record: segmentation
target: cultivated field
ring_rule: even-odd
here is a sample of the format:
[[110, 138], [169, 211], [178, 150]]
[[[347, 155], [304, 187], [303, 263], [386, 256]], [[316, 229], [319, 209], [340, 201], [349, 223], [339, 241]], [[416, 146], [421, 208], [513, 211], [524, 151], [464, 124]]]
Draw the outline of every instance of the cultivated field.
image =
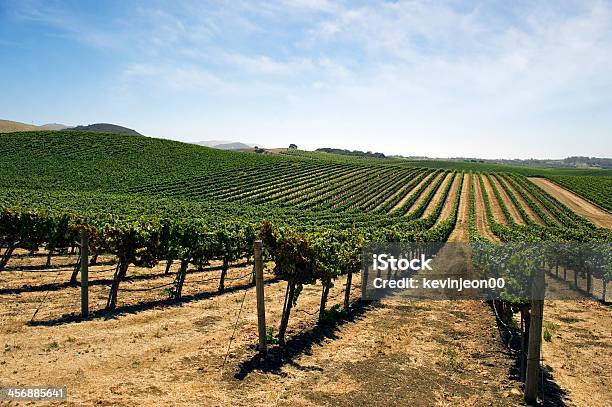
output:
[[[35, 132], [0, 136], [0, 256], [0, 346], [4, 346], [0, 367], [0, 385], [68, 385], [68, 405], [314, 405], [515, 406], [524, 403], [516, 339], [525, 334], [519, 316], [529, 314], [529, 304], [523, 301], [401, 301], [388, 298], [371, 303], [360, 303], [360, 257], [362, 244], [372, 241], [429, 242], [612, 242], [611, 222], [600, 192], [590, 195], [579, 180], [571, 191], [571, 175], [528, 178], [509, 167], [417, 164], [400, 160], [360, 159], [304, 152], [263, 155], [216, 150], [164, 140], [91, 133]], [[549, 255], [542, 267], [550, 274], [549, 289], [575, 291], [577, 301], [547, 300], [544, 307], [543, 386], [540, 395], [545, 405], [612, 406], [609, 388], [612, 365], [612, 313], [604, 301], [611, 270], [603, 266], [577, 270], [567, 257]], [[266, 315], [272, 347], [266, 363], [257, 358], [257, 318], [252, 278], [253, 240], [264, 239]], [[80, 318], [78, 251], [79, 232], [86, 229], [90, 240], [90, 317]]]

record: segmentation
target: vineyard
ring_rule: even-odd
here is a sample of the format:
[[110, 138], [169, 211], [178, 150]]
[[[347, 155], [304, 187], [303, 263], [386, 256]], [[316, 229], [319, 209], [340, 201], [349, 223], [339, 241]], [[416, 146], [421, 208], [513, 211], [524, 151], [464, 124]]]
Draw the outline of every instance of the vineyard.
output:
[[[528, 170], [504, 166], [355, 158], [297, 151], [278, 154], [237, 153], [147, 137], [59, 131], [0, 134], [0, 289], [4, 335], [29, 329], [57, 330], [74, 322], [102, 327], [106, 319], [132, 312], [139, 318], [157, 307], [170, 307], [162, 313], [179, 326], [179, 311], [169, 306], [183, 303], [190, 307], [202, 299], [232, 299], [228, 307], [255, 307], [244, 299], [254, 283], [252, 267], [254, 241], [262, 239], [266, 264], [266, 288], [279, 306], [270, 311], [269, 340], [279, 354], [296, 351], [304, 333], [330, 325], [341, 325], [354, 318], [384, 313], [384, 307], [359, 305], [362, 247], [371, 242], [471, 242], [490, 258], [510, 263], [516, 254], [502, 251], [497, 243], [609, 244], [612, 238], [612, 178], [607, 176], [554, 174], [551, 170]], [[584, 245], [573, 251], [566, 244], [537, 254], [542, 261], [522, 270], [525, 275], [543, 267], [559, 284], [580, 292], [587, 304], [594, 300], [601, 318], [611, 319], [606, 303], [608, 281], [612, 279], [612, 254], [609, 250], [597, 263], [575, 263]], [[503, 335], [529, 336], [523, 327], [530, 318], [530, 304], [523, 299], [507, 298], [491, 305]], [[90, 321], [83, 321], [72, 298], [79, 283], [81, 233], [87, 233], [92, 296]], [[550, 193], [526, 176], [544, 177], [599, 207], [593, 216], [573, 210], [560, 196]], [[230, 356], [232, 366], [243, 375], [263, 367], [250, 360], [255, 340], [248, 334], [230, 345], [241, 352]], [[475, 323], [487, 313], [470, 303], [458, 305], [472, 331], [486, 337]], [[209, 323], [233, 338], [231, 324], [222, 308], [212, 308]], [[492, 393], [484, 397], [501, 405], [516, 405], [520, 397]], [[610, 367], [609, 338], [593, 344]], [[601, 390], [600, 406], [612, 401], [601, 382], [584, 385]], [[450, 312], [442, 304], [423, 305], [423, 314]], [[455, 391], [468, 406], [470, 384], [463, 383]], [[217, 344], [209, 359], [219, 363], [224, 350]], [[171, 345], [176, 349], [187, 349], [188, 338], [182, 337]], [[491, 376], [511, 367], [502, 364], [488, 368]], [[481, 270], [495, 270], [498, 263], [476, 263]], [[596, 339], [604, 338], [610, 325], [603, 323]], [[444, 353], [453, 371], [457, 371], [455, 357]], [[195, 362], [205, 370], [214, 368], [196, 358]], [[206, 340], [220, 341], [224, 336], [210, 334]], [[580, 367], [571, 374], [593, 375]], [[585, 397], [581, 390], [574, 390], [574, 399]], [[45, 307], [48, 295], [59, 299]], [[288, 361], [283, 355], [276, 370]], [[458, 401], [444, 394], [445, 402]]]
[[612, 198], [609, 193], [612, 189], [612, 177], [576, 176], [571, 177], [565, 176], [554, 176], [550, 178], [560, 185], [577, 193], [592, 202], [612, 212]]

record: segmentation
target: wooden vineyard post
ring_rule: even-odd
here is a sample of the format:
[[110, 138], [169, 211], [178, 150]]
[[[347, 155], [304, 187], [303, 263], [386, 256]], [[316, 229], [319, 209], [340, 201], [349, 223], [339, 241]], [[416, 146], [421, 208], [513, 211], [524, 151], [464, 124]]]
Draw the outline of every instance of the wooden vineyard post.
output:
[[542, 327], [544, 300], [544, 291], [545, 287], [543, 270], [536, 270], [532, 287], [531, 311], [528, 344], [528, 349], [526, 369], [525, 391], [524, 396], [526, 402], [531, 405], [535, 405], [537, 401], [540, 370], [540, 361], [542, 338]]
[[258, 317], [258, 326], [259, 344], [258, 348], [261, 356], [265, 356], [267, 352], [266, 331], [264, 293], [263, 263], [262, 256], [262, 241], [257, 239], [254, 243], [255, 280], [256, 286], [257, 313]]
[[81, 315], [84, 319], [88, 317], [88, 261], [89, 252], [88, 248], [89, 244], [89, 239], [87, 231], [83, 228], [80, 233], [81, 235], [81, 253], [80, 251], [81, 258], [80, 262], [81, 282]]
[[344, 310], [346, 311], [349, 309], [350, 305], [350, 295], [352, 280], [352, 272], [349, 271], [347, 275], [346, 288], [345, 287], [344, 300]]

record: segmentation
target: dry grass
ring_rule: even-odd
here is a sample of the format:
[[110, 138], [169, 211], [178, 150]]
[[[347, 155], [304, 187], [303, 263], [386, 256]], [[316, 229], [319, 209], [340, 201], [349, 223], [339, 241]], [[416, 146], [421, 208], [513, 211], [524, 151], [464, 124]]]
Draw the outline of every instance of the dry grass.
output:
[[[254, 288], [231, 290], [216, 295], [216, 281], [197, 283], [202, 279], [219, 271], [188, 274], [184, 294], [196, 298], [180, 304], [164, 304], [131, 310], [130, 306], [164, 299], [162, 290], [119, 294], [119, 306], [125, 311], [87, 321], [35, 326], [26, 324], [45, 292], [25, 291], [2, 295], [0, 303], [0, 353], [1, 385], [68, 385], [69, 405], [288, 405], [400, 405], [431, 406], [452, 405], [513, 406], [520, 403], [519, 384], [506, 378], [512, 361], [499, 343], [490, 311], [485, 304], [475, 301], [451, 302], [396, 302], [389, 300], [363, 310], [335, 328], [316, 329], [316, 314], [321, 286], [304, 287], [290, 323], [285, 358], [272, 369], [265, 370], [244, 368], [254, 355], [257, 338]], [[11, 271], [0, 274], [1, 287], [16, 289], [29, 285], [50, 284], [59, 273], [58, 282], [67, 281], [72, 257], [53, 258], [60, 270]], [[50, 322], [65, 312], [79, 312], [78, 288], [62, 288], [50, 292], [36, 319]], [[278, 326], [285, 288], [283, 282], [271, 282], [266, 287], [267, 322], [271, 326]], [[103, 306], [107, 292], [107, 287], [92, 285], [92, 309]], [[330, 293], [330, 306], [342, 302], [344, 284], [340, 280]], [[163, 276], [152, 280], [139, 280], [122, 286], [144, 288], [172, 278]], [[45, 261], [42, 257], [16, 259], [10, 266], [31, 266]], [[224, 370], [222, 365], [243, 299], [244, 305]], [[162, 265], [154, 270], [131, 269], [129, 275], [164, 273]], [[92, 267], [91, 281], [113, 272], [95, 272], [113, 265]], [[247, 267], [232, 268], [229, 277], [240, 275]], [[358, 277], [354, 289], [355, 299], [360, 294]], [[206, 297], [196, 297], [201, 292], [211, 293]]]
[[0, 120], [0, 133], [20, 132], [25, 131], [33, 131], [40, 130], [38, 126], [6, 120]]

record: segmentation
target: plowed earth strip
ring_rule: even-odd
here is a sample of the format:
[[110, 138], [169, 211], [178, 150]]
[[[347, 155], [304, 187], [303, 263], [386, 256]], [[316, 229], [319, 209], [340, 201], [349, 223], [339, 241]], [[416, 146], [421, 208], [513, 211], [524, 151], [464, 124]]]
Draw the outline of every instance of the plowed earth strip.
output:
[[431, 192], [437, 182], [443, 177], [447, 174], [441, 173], [435, 177], [432, 181], [421, 193], [414, 203], [410, 206], [409, 211], [405, 213], [407, 214], [411, 212], [412, 212], [421, 205], [421, 204], [425, 199], [427, 195]]
[[491, 179], [492, 181], [499, 191], [503, 201], [508, 209], [514, 221], [518, 224], [525, 224], [525, 223], [516, 207], [510, 198], [505, 189], [500, 183], [496, 177], [492, 175]]
[[520, 187], [521, 192], [524, 196], [528, 196], [547, 216], [555, 222], [555, 223], [560, 224], [559, 220], [555, 217], [551, 211], [544, 206], [531, 192], [527, 191], [524, 187], [519, 185]]
[[468, 224], [469, 212], [469, 187], [470, 175], [466, 174], [464, 176], [461, 195], [458, 209], [457, 220], [454, 230], [449, 237], [448, 241], [453, 242], [469, 242]]
[[436, 222], [436, 225], [442, 222], [447, 219], [450, 215], [453, 207], [459, 187], [461, 180], [461, 175], [459, 172], [455, 177], [453, 184], [450, 190], [441, 212]]
[[487, 176], [482, 175], [482, 177], [489, 199], [494, 218], [499, 223], [504, 224], [508, 224], [504, 213], [503, 212]]
[[[430, 202], [427, 206], [422, 216], [424, 218], [430, 215], [434, 210], [438, 203], [442, 198], [444, 192], [448, 184], [453, 176], [453, 173], [447, 173], [446, 177], [434, 195], [434, 196]], [[449, 193], [450, 195], [450, 190]]]
[[609, 213], [596, 206], [574, 193], [558, 185], [547, 179], [541, 178], [530, 177], [529, 180], [538, 186], [579, 215], [585, 217], [599, 227], [608, 228], [612, 228], [612, 214]]
[[543, 221], [539, 216], [527, 203], [523, 197], [507, 180], [503, 179], [503, 181], [507, 189], [513, 193], [519, 202], [521, 206], [532, 220], [536, 223], [540, 225], [546, 225]]
[[434, 175], [433, 171], [432, 173], [428, 175], [420, 182], [409, 191], [407, 191], [406, 195], [392, 208], [390, 212], [392, 212], [403, 206], [402, 205], [410, 198], [410, 196], [417, 190], [433, 176], [435, 176]]
[[478, 177], [481, 175], [476, 174], [473, 179], [475, 192], [475, 198], [476, 220], [478, 232], [484, 237], [492, 241], [499, 241], [499, 239], [490, 231], [487, 219], [486, 210], [482, 193]]

